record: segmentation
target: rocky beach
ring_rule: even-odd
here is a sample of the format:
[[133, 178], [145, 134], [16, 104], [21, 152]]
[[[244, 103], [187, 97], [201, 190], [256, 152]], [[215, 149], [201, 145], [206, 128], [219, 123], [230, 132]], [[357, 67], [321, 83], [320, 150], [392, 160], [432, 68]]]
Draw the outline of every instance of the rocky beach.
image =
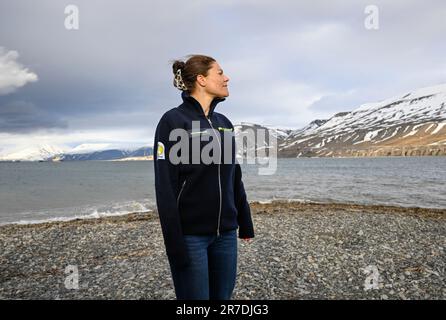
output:
[[[252, 202], [251, 207], [256, 235], [249, 243], [239, 239], [238, 278], [232, 299], [446, 299], [446, 209], [431, 209], [345, 204], [325, 204], [279, 201], [268, 203]], [[147, 212], [116, 217], [21, 225], [12, 224], [0, 226], [0, 299], [175, 299], [157, 212]]]

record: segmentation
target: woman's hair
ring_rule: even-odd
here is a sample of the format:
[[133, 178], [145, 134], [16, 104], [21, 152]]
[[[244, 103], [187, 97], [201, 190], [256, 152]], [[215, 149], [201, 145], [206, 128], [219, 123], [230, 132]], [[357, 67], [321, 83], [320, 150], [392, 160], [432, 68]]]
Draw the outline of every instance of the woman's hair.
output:
[[195, 88], [197, 75], [201, 74], [207, 77], [208, 71], [212, 67], [212, 63], [217, 61], [213, 58], [208, 56], [202, 55], [188, 55], [189, 59], [185, 62], [180, 60], [174, 60], [172, 65], [174, 76], [173, 85], [180, 90], [189, 92], [190, 94]]

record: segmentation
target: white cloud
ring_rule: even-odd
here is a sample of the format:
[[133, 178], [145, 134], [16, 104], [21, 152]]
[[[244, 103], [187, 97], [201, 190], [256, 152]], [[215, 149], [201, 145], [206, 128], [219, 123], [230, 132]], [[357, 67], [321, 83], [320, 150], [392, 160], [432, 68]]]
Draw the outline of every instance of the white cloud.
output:
[[[192, 53], [204, 53], [215, 57], [231, 79], [229, 83], [230, 98], [215, 110], [227, 115], [234, 124], [244, 121], [298, 128], [317, 118], [327, 118], [338, 112], [352, 109], [363, 103], [384, 99], [400, 92], [445, 82], [446, 68], [443, 56], [446, 46], [444, 41], [446, 2], [434, 0], [419, 1], [411, 0], [374, 0], [380, 11], [380, 30], [372, 31], [364, 29], [364, 7], [371, 3], [367, 0], [305, 1], [284, 0], [274, 3], [268, 0], [225, 1], [218, 3], [201, 0], [190, 2], [173, 1], [141, 4], [139, 0], [109, 1], [105, 12], [102, 3], [85, 0], [78, 1], [81, 12], [81, 29], [77, 32], [69, 32], [62, 27], [59, 17], [65, 5], [43, 0], [31, 11], [26, 3], [7, 0], [0, 3], [0, 37], [5, 47], [18, 49], [34, 65], [39, 65], [39, 90], [18, 90], [16, 99], [31, 104], [27, 107], [5, 99], [0, 106], [0, 129], [12, 133], [30, 133], [22, 140], [32, 142], [40, 128], [63, 128], [64, 120], [70, 125], [50, 138], [58, 141], [61, 136], [74, 147], [78, 143], [111, 143], [115, 141], [142, 141], [153, 138], [155, 126], [163, 112], [181, 103], [179, 93], [172, 85], [172, 71], [168, 60]], [[17, 57], [10, 56], [9, 60], [17, 64]], [[10, 86], [10, 90], [16, 90], [19, 86]], [[0, 146], [5, 143], [0, 134]], [[37, 46], [34, 39], [40, 39]]]
[[234, 124], [246, 121], [266, 125], [285, 127], [301, 127], [314, 120], [315, 114], [309, 107], [325, 95], [331, 94], [331, 91], [303, 81], [297, 76], [286, 79], [280, 74], [281, 70], [275, 62], [276, 58], [260, 54], [255, 57], [251, 57], [234, 60], [225, 61], [222, 66], [230, 79], [229, 84], [230, 95], [227, 100], [217, 107], [216, 111], [228, 115]]
[[69, 151], [69, 152], [73, 154], [76, 153], [85, 153], [95, 151], [105, 150], [108, 148], [110, 148], [110, 144], [108, 143], [85, 143], [87, 144], [82, 144], [77, 146]]
[[38, 77], [35, 73], [31, 72], [21, 64], [17, 62], [19, 55], [17, 51], [5, 51], [6, 48], [0, 47], [0, 95], [2, 95], [10, 93], [30, 82], [34, 82], [38, 80]]

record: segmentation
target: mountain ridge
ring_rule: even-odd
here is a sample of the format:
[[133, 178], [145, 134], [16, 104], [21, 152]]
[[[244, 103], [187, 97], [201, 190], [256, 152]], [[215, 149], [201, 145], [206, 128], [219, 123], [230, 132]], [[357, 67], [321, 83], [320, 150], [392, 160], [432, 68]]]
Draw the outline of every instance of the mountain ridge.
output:
[[[362, 104], [351, 111], [338, 112], [328, 119], [315, 119], [301, 129], [286, 129], [263, 126], [259, 124], [243, 122], [234, 126], [237, 142], [242, 148], [237, 148], [238, 156], [246, 156], [248, 150], [243, 150], [246, 143], [239, 139], [249, 130], [266, 129], [268, 133], [274, 135], [277, 139], [277, 157], [338, 157], [446, 155], [446, 83], [434, 86], [422, 88], [376, 102]], [[112, 148], [107, 149], [108, 144], [82, 144], [68, 151], [65, 147], [46, 144], [32, 147], [1, 157], [0, 161], [65, 161], [88, 160], [150, 160], [153, 155], [152, 147], [147, 146], [132, 150], [128, 149]], [[268, 141], [249, 141], [256, 155], [268, 145]], [[91, 150], [99, 147], [103, 150]]]
[[[317, 119], [300, 129], [292, 130], [286, 137], [278, 139], [278, 157], [338, 157], [361, 156], [385, 156], [446, 155], [446, 83], [435, 86], [422, 88], [410, 92], [377, 102], [363, 104], [351, 111], [338, 112], [328, 119]], [[240, 134], [247, 129], [246, 125], [244, 129], [240, 127], [236, 130]], [[280, 130], [275, 128], [267, 128], [273, 131]]]

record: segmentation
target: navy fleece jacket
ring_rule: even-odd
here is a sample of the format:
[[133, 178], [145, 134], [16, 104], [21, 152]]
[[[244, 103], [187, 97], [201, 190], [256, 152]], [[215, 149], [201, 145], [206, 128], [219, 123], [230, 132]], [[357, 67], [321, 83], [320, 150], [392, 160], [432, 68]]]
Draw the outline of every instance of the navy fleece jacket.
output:
[[[186, 92], [182, 92], [182, 104], [165, 112], [157, 125], [154, 144], [154, 162], [156, 197], [157, 207], [166, 249], [166, 253], [171, 261], [178, 267], [184, 267], [190, 262], [185, 245], [183, 235], [187, 234], [202, 235], [218, 234], [222, 232], [239, 228], [239, 238], [254, 238], [254, 231], [250, 209], [243, 183], [241, 167], [237, 162], [235, 156], [235, 145], [234, 128], [231, 122], [223, 115], [214, 111], [217, 104], [226, 98], [216, 98], [212, 101], [207, 118], [199, 102]], [[186, 130], [189, 144], [189, 154], [186, 154], [187, 161], [177, 163], [171, 161], [169, 153], [172, 147], [180, 141], [180, 137], [171, 142], [169, 136], [172, 130], [178, 128]], [[200, 157], [198, 163], [194, 162], [192, 156], [192, 144], [199, 145], [201, 151], [209, 142], [217, 143], [220, 147], [216, 156], [220, 155], [220, 161], [207, 163]], [[226, 139], [232, 139], [232, 149], [225, 150], [224, 145]], [[199, 121], [200, 131], [192, 131], [192, 121]], [[184, 150], [178, 151], [176, 147], [177, 154], [181, 156]], [[225, 151], [231, 154], [225, 157]], [[204, 140], [202, 135], [208, 135]], [[213, 157], [213, 150], [209, 154]]]

